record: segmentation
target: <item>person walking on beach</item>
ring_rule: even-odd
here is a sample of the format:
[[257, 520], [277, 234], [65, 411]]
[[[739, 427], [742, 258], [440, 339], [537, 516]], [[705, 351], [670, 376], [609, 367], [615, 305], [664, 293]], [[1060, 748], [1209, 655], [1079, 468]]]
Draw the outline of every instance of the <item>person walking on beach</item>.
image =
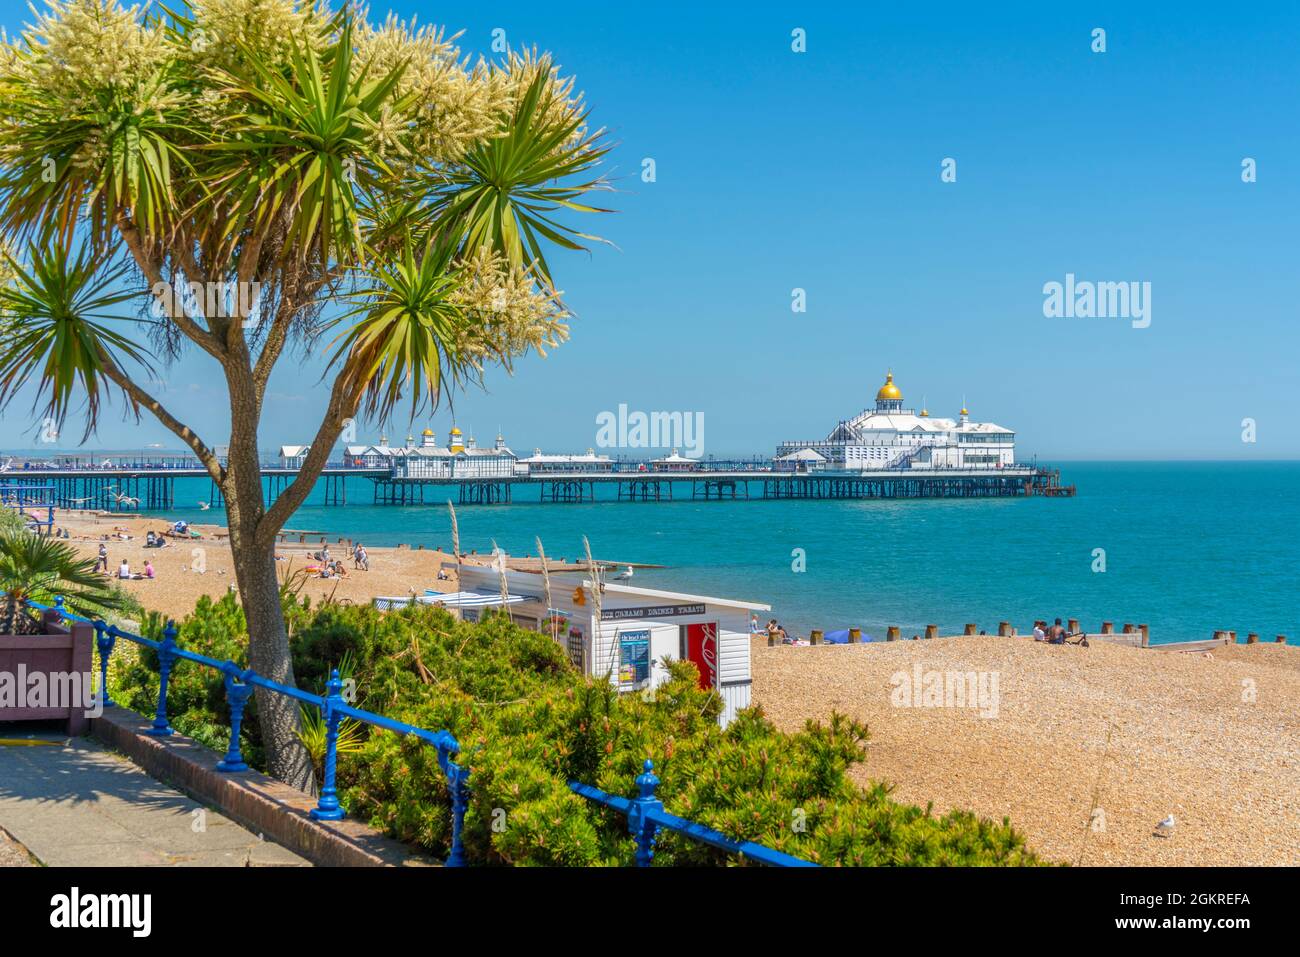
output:
[[98, 558], [96, 566], [96, 571], [102, 570], [106, 575], [109, 569], [108, 562], [108, 552], [105, 544], [101, 543], [98, 549]]

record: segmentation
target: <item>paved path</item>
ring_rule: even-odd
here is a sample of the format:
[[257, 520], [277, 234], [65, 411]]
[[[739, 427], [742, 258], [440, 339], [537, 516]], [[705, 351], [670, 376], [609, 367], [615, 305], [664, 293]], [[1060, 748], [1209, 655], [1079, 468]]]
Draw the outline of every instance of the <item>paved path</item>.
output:
[[[260, 837], [156, 780], [90, 738], [71, 739], [13, 724], [0, 724], [0, 741], [40, 741], [32, 746], [0, 742], [0, 827], [44, 865], [52, 866], [308, 866], [308, 862], [286, 849]], [[18, 863], [14, 855], [0, 854], [0, 863]]]

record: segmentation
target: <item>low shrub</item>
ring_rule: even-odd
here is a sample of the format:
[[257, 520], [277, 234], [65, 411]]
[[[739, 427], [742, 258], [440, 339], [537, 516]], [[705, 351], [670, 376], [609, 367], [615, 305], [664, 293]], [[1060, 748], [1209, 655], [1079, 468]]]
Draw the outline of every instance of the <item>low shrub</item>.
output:
[[[866, 759], [867, 727], [838, 713], [792, 734], [778, 731], [757, 707], [742, 711], [725, 731], [718, 726], [719, 696], [699, 689], [693, 663], [669, 662], [669, 680], [649, 694], [620, 694], [606, 682], [579, 675], [555, 641], [494, 615], [479, 623], [463, 623], [442, 610], [419, 606], [383, 614], [368, 606], [310, 605], [287, 598], [295, 672], [300, 686], [320, 693], [332, 667], [349, 677], [356, 705], [427, 729], [448, 729], [463, 746], [459, 762], [471, 769], [471, 799], [463, 838], [471, 863], [507, 865], [627, 865], [635, 852], [623, 817], [571, 792], [567, 781], [576, 779], [631, 798], [645, 759], [652, 758], [666, 810], [726, 833], [825, 864], [860, 865], [1034, 864], [1039, 862], [1015, 828], [958, 811], [943, 815], [892, 800], [886, 784], [857, 785], [849, 772]], [[408, 737], [369, 728], [358, 752], [339, 756], [338, 787], [347, 812], [441, 857], [450, 845], [450, 796], [434, 749]], [[183, 662], [173, 671], [169, 708], [173, 726], [216, 750], [226, 749], [229, 717], [220, 674]], [[205, 599], [178, 628], [182, 646], [243, 665], [246, 646], [244, 619], [232, 595], [216, 602]], [[157, 688], [156, 655], [149, 651], [119, 674], [114, 696], [129, 707], [152, 714]], [[735, 863], [733, 856], [666, 832], [660, 836], [655, 864], [717, 865]], [[246, 761], [261, 767], [261, 741], [253, 702], [243, 730]]]

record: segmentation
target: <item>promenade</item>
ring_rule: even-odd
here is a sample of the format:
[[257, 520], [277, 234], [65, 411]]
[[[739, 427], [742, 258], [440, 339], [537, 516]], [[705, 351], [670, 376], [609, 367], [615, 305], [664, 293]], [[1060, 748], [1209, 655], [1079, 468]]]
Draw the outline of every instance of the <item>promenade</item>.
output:
[[32, 862], [52, 866], [201, 866], [205, 867], [310, 866], [302, 857], [247, 830], [152, 777], [91, 738], [69, 738], [37, 729], [38, 725], [7, 724], [0, 727], [0, 830], [14, 840], [0, 836], [0, 866], [21, 866]]

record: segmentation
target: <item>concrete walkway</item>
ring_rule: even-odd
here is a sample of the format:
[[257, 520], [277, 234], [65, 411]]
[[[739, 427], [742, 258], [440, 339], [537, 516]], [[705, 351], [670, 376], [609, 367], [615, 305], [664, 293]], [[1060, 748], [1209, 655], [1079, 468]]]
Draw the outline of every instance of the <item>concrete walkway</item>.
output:
[[[70, 739], [19, 724], [0, 724], [0, 827], [42, 864], [56, 866], [311, 866], [302, 857], [249, 831], [147, 775], [136, 766], [88, 738]], [[30, 740], [33, 744], [4, 743]]]

